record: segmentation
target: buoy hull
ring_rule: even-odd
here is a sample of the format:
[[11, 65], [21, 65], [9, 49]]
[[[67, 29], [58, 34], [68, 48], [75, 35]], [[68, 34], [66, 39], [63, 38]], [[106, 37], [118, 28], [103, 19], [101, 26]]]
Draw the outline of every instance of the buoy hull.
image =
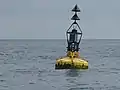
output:
[[88, 61], [85, 60], [81, 58], [74, 58], [66, 57], [62, 57], [56, 60], [55, 69], [88, 69]]

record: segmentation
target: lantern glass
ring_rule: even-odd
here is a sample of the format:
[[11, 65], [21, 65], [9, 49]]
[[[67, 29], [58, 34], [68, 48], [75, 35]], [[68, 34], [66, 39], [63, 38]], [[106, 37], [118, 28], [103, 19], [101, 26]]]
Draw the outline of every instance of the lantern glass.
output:
[[81, 34], [76, 31], [78, 30], [73, 29], [72, 32], [67, 32], [67, 41], [69, 42], [78, 43], [79, 42], [81, 38]]

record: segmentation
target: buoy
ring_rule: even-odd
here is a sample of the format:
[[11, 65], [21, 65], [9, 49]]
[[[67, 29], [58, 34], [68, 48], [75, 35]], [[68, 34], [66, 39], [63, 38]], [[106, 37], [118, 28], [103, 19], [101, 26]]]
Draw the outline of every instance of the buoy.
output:
[[[68, 43], [67, 51], [67, 55], [59, 58], [57, 59], [56, 60], [55, 69], [88, 69], [88, 61], [80, 57], [79, 50], [79, 48], [80, 50], [79, 45], [81, 41], [82, 35], [82, 31], [80, 27], [77, 22], [77, 20], [80, 20], [78, 16], [77, 17], [77, 12], [80, 12], [80, 10], [76, 4], [75, 6], [72, 10], [74, 13], [75, 11], [75, 13], [71, 19], [71, 20], [75, 20], [74, 21], [70, 27], [68, 29], [66, 33], [67, 39], [67, 45]], [[69, 29], [73, 28], [72, 29], [72, 30]], [[78, 28], [79, 30], [79, 31], [77, 30]]]

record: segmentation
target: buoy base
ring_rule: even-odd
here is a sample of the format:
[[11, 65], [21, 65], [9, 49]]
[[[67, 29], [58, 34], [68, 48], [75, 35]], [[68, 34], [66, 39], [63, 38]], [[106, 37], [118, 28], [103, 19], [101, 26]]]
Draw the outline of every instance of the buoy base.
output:
[[85, 60], [81, 58], [71, 58], [67, 56], [66, 57], [62, 57], [56, 60], [55, 69], [88, 69], [88, 61]]

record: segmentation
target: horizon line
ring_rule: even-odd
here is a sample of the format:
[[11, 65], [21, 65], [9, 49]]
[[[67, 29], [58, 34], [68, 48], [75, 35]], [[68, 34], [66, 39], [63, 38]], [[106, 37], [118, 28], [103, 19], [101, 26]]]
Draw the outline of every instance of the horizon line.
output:
[[[0, 40], [67, 40], [65, 39], [59, 38], [55, 39], [57, 38], [1, 38]], [[90, 39], [86, 38], [81, 39], [84, 40], [120, 40], [120, 38], [88, 38]]]

